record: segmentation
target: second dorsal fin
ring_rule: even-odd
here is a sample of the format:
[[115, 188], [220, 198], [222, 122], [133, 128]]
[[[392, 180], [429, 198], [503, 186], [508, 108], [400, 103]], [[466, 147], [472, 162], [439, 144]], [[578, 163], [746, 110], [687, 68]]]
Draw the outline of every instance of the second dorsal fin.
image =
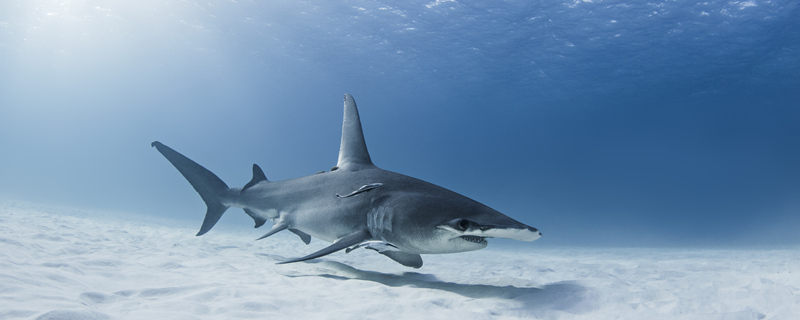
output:
[[257, 164], [253, 164], [253, 169], [252, 167], [253, 175], [251, 181], [246, 184], [242, 189], [242, 191], [243, 191], [262, 181], [268, 181], [263, 171]]
[[349, 94], [345, 94], [344, 99], [344, 112], [342, 132], [340, 150], [337, 165], [337, 170], [357, 170], [364, 167], [371, 167], [373, 164], [369, 155], [364, 138], [359, 115], [354, 98]]

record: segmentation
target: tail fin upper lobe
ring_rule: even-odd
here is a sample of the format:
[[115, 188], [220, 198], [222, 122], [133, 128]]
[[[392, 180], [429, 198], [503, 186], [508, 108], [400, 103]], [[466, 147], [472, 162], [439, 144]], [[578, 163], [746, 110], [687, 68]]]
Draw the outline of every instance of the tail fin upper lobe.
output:
[[198, 193], [207, 205], [207, 211], [201, 228], [197, 235], [198, 236], [205, 234], [215, 225], [222, 215], [229, 207], [222, 203], [222, 198], [229, 190], [228, 186], [219, 178], [214, 174], [205, 168], [174, 150], [157, 141], [155, 141], [150, 144], [157, 149], [189, 182]]

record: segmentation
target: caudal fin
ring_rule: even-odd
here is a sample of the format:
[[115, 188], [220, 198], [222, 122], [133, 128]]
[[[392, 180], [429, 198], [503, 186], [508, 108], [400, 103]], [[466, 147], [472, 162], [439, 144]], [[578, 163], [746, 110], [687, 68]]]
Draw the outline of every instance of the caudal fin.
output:
[[160, 142], [155, 141], [150, 144], [157, 149], [189, 182], [198, 193], [207, 205], [207, 211], [201, 228], [197, 235], [200, 236], [208, 232], [217, 222], [228, 207], [222, 203], [222, 198], [228, 192], [229, 188], [223, 181], [210, 171]]

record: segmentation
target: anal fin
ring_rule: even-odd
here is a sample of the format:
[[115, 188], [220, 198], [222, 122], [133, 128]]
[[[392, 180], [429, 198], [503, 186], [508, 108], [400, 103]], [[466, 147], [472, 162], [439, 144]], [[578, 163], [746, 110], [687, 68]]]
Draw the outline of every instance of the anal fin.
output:
[[254, 228], [258, 228], [265, 224], [266, 220], [255, 213], [249, 209], [244, 209], [245, 213], [246, 213], [254, 220], [255, 224]]
[[284, 264], [305, 261], [321, 257], [335, 252], [357, 244], [372, 237], [371, 236], [368, 230], [360, 230], [337, 239], [334, 243], [327, 247], [318, 251], [303, 257], [277, 263], [278, 264]]

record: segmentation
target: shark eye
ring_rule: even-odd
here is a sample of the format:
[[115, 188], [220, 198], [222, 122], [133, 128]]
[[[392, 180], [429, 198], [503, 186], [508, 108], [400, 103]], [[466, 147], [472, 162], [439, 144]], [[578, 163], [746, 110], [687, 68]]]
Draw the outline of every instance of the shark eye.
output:
[[457, 224], [457, 226], [458, 230], [462, 231], [466, 231], [469, 227], [470, 223], [470, 221], [466, 219], [460, 219]]

